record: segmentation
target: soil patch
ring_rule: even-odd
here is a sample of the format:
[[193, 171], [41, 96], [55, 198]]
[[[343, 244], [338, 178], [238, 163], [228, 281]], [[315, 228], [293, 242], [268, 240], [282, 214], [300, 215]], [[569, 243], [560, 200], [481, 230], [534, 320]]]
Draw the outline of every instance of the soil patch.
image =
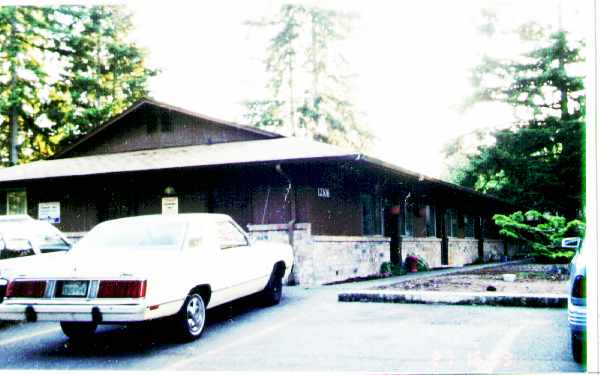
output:
[[[516, 265], [508, 265], [472, 271], [467, 271], [449, 275], [401, 282], [386, 286], [375, 288], [379, 289], [406, 290], [482, 292], [491, 291], [507, 293], [556, 294], [567, 294], [568, 270], [567, 265], [527, 264], [518, 264]], [[503, 274], [515, 274], [515, 281], [504, 281]]]

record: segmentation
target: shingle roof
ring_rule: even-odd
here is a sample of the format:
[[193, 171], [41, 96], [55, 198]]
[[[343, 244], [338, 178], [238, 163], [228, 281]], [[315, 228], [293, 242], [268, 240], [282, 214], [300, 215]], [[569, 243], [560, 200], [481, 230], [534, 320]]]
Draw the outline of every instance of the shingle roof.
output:
[[262, 140], [166, 148], [138, 151], [37, 161], [11, 167], [0, 169], [0, 182], [18, 181], [48, 178], [91, 175], [176, 168], [212, 166], [264, 162], [301, 160], [323, 158], [350, 158], [359, 157], [359, 154], [348, 151], [335, 146], [313, 141], [295, 138], [276, 138], [274, 139]]

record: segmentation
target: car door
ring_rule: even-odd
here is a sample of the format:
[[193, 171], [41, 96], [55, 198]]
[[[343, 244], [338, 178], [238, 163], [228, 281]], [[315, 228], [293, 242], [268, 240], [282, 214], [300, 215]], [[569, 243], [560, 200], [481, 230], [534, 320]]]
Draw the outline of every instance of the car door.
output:
[[217, 222], [217, 234], [220, 246], [220, 257], [224, 266], [222, 270], [230, 285], [232, 290], [230, 292], [237, 296], [248, 294], [248, 284], [259, 277], [252, 255], [252, 249], [246, 235], [231, 220], [222, 220]]

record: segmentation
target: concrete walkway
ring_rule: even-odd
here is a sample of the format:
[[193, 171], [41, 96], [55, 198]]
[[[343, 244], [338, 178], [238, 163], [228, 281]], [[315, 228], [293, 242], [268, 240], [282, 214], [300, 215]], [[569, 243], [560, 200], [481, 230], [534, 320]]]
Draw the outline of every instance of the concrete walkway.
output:
[[557, 294], [531, 294], [491, 292], [459, 292], [437, 291], [412, 291], [390, 290], [369, 290], [379, 287], [387, 286], [401, 282], [422, 279], [433, 278], [452, 274], [527, 262], [529, 260], [521, 260], [508, 262], [469, 266], [415, 273], [383, 279], [372, 280], [350, 284], [333, 285], [343, 290], [338, 295], [338, 302], [370, 302], [393, 303], [437, 304], [470, 305], [516, 306], [525, 307], [551, 307], [562, 308], [567, 306], [567, 295]]

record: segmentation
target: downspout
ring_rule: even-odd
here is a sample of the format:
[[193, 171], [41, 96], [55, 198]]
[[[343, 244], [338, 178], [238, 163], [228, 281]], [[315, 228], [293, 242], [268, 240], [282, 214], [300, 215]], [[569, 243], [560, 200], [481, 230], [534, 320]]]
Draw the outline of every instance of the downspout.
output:
[[276, 164], [275, 168], [278, 173], [288, 181], [288, 185], [284, 201], [287, 201], [290, 196], [290, 211], [291, 216], [290, 220], [287, 224], [287, 228], [289, 240], [289, 242], [293, 249], [294, 243], [294, 226], [296, 222], [296, 207], [295, 192], [293, 186], [292, 180], [282, 169], [280, 164]]

